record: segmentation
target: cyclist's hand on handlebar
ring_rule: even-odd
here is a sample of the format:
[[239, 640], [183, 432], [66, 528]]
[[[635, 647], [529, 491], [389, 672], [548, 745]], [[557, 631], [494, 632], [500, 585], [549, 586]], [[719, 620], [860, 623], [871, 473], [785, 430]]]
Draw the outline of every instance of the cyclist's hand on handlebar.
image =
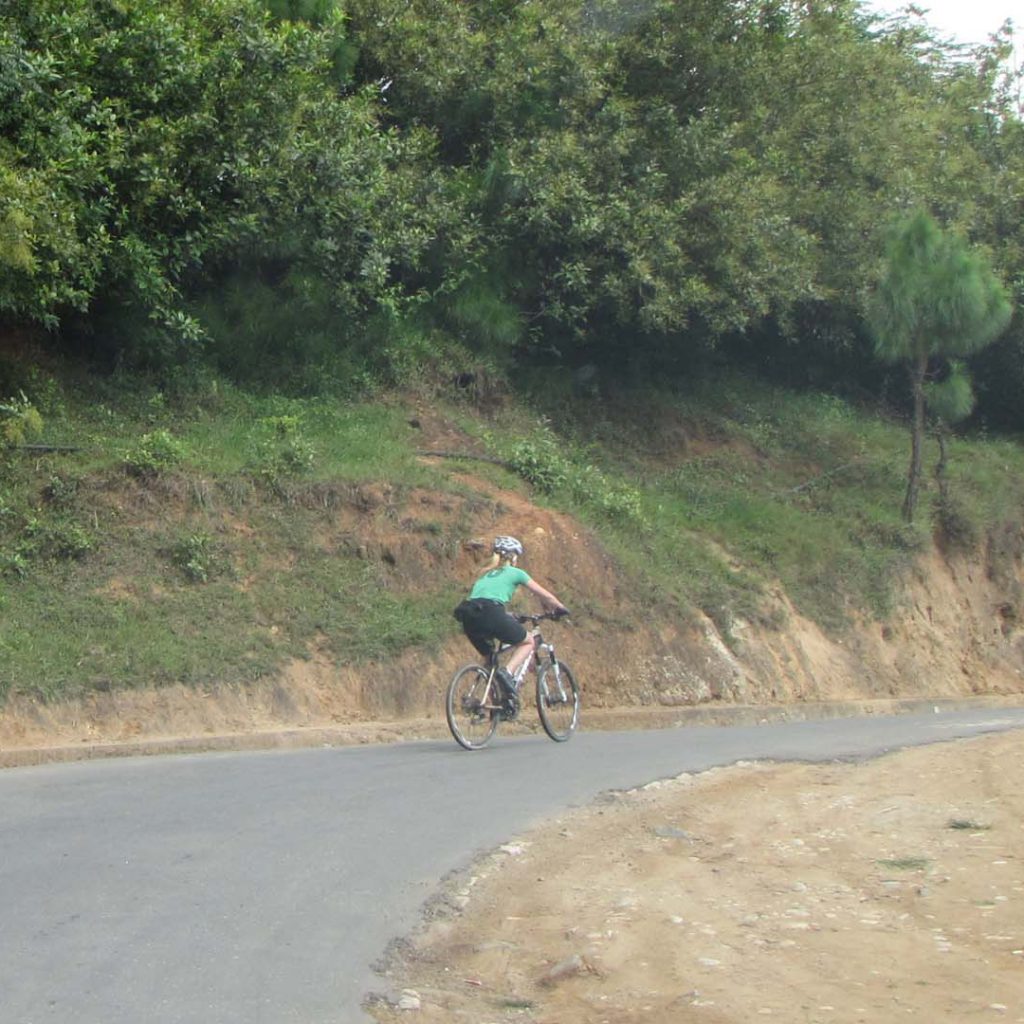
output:
[[570, 613], [568, 609], [563, 606], [557, 609], [539, 614], [527, 614], [515, 613], [514, 618], [522, 624], [531, 623], [535, 625], [546, 619], [551, 620], [558, 620], [567, 617]]

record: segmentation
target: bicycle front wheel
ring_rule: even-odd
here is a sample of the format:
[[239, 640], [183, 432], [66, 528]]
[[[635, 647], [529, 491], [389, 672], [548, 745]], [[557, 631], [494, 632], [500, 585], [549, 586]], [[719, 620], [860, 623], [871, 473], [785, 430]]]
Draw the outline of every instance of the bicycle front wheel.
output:
[[488, 685], [489, 672], [480, 665], [468, 665], [457, 672], [448, 687], [446, 698], [446, 716], [450, 730], [455, 740], [463, 747], [470, 750], [480, 749], [488, 743], [495, 731], [498, 720], [498, 705], [488, 691], [494, 689]]
[[579, 692], [577, 684], [568, 666], [559, 660], [542, 666], [537, 678], [537, 708], [542, 726], [549, 737], [556, 742], [563, 742], [569, 739], [578, 724], [579, 706]]

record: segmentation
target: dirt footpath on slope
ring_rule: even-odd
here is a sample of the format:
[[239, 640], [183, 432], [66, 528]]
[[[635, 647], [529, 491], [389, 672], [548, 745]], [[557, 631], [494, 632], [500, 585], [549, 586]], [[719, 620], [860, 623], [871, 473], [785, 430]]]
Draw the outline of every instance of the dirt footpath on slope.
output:
[[392, 958], [386, 974], [392, 998], [369, 1007], [379, 1021], [566, 1024], [744, 1024], [771, 1019], [787, 1024], [919, 1021], [1024, 1021], [1024, 733], [1016, 731], [899, 752], [867, 763], [815, 766], [748, 763], [664, 782], [573, 812], [487, 856], [431, 907], [424, 930]]

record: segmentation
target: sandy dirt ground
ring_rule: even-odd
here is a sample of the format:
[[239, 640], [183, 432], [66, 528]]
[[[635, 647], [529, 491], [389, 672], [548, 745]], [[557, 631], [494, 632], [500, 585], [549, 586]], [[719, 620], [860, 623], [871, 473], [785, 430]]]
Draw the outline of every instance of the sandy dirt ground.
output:
[[382, 986], [389, 996], [369, 1005], [378, 1021], [567, 1024], [745, 1024], [757, 1020], [822, 1024], [914, 1021], [1024, 1021], [1024, 733], [1017, 731], [905, 751], [860, 764], [741, 764], [613, 795], [503, 846], [451, 881], [428, 909], [423, 929], [389, 957]]

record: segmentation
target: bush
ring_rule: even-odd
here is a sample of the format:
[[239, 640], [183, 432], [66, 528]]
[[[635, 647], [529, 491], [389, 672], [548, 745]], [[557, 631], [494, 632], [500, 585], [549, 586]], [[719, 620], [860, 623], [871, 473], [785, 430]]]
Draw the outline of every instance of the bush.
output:
[[144, 434], [136, 447], [125, 452], [124, 463], [128, 472], [139, 477], [152, 477], [157, 476], [178, 465], [184, 460], [187, 453], [187, 445], [163, 429]]
[[190, 582], [205, 583], [224, 572], [226, 567], [224, 557], [218, 550], [213, 540], [207, 534], [199, 532], [190, 535], [179, 542], [172, 551], [172, 561], [185, 575]]
[[42, 432], [43, 422], [42, 417], [23, 392], [15, 397], [0, 401], [0, 442], [9, 447], [24, 443], [27, 438], [37, 436]]
[[74, 506], [78, 494], [79, 482], [77, 478], [66, 478], [54, 473], [47, 484], [43, 489], [43, 497], [46, 504], [53, 508], [67, 510]]
[[639, 490], [627, 484], [612, 481], [598, 468], [585, 460], [581, 454], [570, 450], [567, 454], [563, 443], [546, 429], [532, 438], [518, 442], [513, 447], [508, 461], [513, 470], [543, 493], [554, 495], [563, 490], [571, 498], [605, 518], [644, 525], [642, 501]]
[[23, 578], [28, 576], [33, 563], [69, 561], [81, 561], [96, 548], [96, 541], [90, 533], [77, 523], [63, 518], [55, 520], [41, 519], [33, 515], [26, 518], [20, 529], [0, 553], [0, 570], [7, 574]]
[[533, 486], [544, 493], [552, 494], [565, 487], [569, 479], [569, 463], [555, 438], [549, 434], [543, 433], [534, 438], [517, 442], [510, 453], [508, 461], [514, 471]]
[[293, 415], [268, 416], [260, 420], [258, 426], [263, 436], [257, 440], [254, 455], [250, 463], [250, 470], [273, 487], [278, 486], [283, 479], [297, 476], [307, 472], [313, 467], [316, 451], [312, 443], [302, 435], [300, 418]]

